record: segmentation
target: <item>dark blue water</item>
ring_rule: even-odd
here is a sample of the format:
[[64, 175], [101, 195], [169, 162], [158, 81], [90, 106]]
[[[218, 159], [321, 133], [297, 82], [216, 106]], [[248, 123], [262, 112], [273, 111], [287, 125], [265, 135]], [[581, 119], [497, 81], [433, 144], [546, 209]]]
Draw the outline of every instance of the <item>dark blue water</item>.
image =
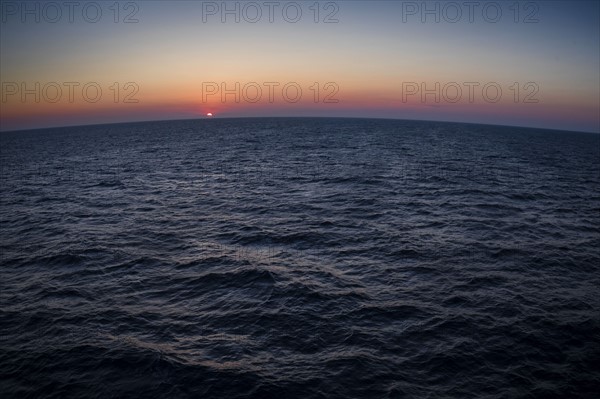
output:
[[0, 390], [2, 398], [152, 398], [595, 398], [600, 384], [600, 135], [459, 124], [353, 119], [219, 119], [67, 128], [1, 134]]

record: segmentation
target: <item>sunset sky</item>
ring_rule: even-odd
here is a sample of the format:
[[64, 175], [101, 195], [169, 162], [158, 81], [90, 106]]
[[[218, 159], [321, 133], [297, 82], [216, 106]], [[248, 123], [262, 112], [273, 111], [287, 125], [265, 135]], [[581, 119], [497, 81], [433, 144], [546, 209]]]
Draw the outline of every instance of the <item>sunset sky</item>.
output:
[[201, 118], [210, 112], [219, 117], [272, 116], [348, 116], [472, 122], [600, 132], [600, 10], [598, 1], [468, 2], [339, 1], [335, 2], [234, 2], [154, 1], [118, 2], [84, 2], [72, 7], [68, 2], [1, 2], [0, 66], [2, 86], [1, 130], [147, 120]]

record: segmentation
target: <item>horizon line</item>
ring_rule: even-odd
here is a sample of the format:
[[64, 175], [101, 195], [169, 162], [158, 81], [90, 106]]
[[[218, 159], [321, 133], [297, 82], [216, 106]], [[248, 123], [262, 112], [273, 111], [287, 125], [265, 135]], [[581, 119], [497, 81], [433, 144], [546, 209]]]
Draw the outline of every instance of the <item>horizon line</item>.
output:
[[16, 129], [2, 130], [0, 126], [0, 134], [7, 133], [25, 132], [42, 130], [85, 127], [131, 124], [168, 122], [189, 121], [227, 120], [232, 119], [350, 119], [373, 120], [405, 121], [416, 122], [442, 123], [476, 125], [484, 126], [503, 127], [560, 132], [596, 134], [600, 134], [600, 127], [597, 131], [577, 130], [569, 130], [517, 125], [511, 125], [471, 122], [440, 120], [431, 119], [433, 120], [384, 117], [335, 116], [291, 116], [231, 116], [221, 117], [217, 116], [207, 117], [179, 118], [173, 119], [141, 120], [117, 122], [79, 124], [41, 127], [22, 129]]

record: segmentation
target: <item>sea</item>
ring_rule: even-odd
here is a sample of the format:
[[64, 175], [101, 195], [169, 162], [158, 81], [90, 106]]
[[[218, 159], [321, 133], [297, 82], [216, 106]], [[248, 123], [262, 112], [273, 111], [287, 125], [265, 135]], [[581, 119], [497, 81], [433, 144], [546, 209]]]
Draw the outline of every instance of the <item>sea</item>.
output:
[[600, 391], [600, 134], [457, 123], [351, 118], [218, 118], [210, 119], [114, 124], [0, 133], [0, 397], [5, 398], [507, 398], [597, 398]]

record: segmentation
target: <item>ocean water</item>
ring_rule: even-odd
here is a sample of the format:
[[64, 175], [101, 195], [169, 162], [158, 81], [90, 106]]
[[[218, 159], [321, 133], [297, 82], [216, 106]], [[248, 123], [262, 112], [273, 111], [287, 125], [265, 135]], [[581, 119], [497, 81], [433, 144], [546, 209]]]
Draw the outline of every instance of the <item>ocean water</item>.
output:
[[108, 125], [0, 133], [1, 189], [0, 202], [0, 397], [12, 398], [597, 398], [600, 380], [600, 135], [463, 124], [381, 120], [300, 118], [296, 119], [221, 119]]

